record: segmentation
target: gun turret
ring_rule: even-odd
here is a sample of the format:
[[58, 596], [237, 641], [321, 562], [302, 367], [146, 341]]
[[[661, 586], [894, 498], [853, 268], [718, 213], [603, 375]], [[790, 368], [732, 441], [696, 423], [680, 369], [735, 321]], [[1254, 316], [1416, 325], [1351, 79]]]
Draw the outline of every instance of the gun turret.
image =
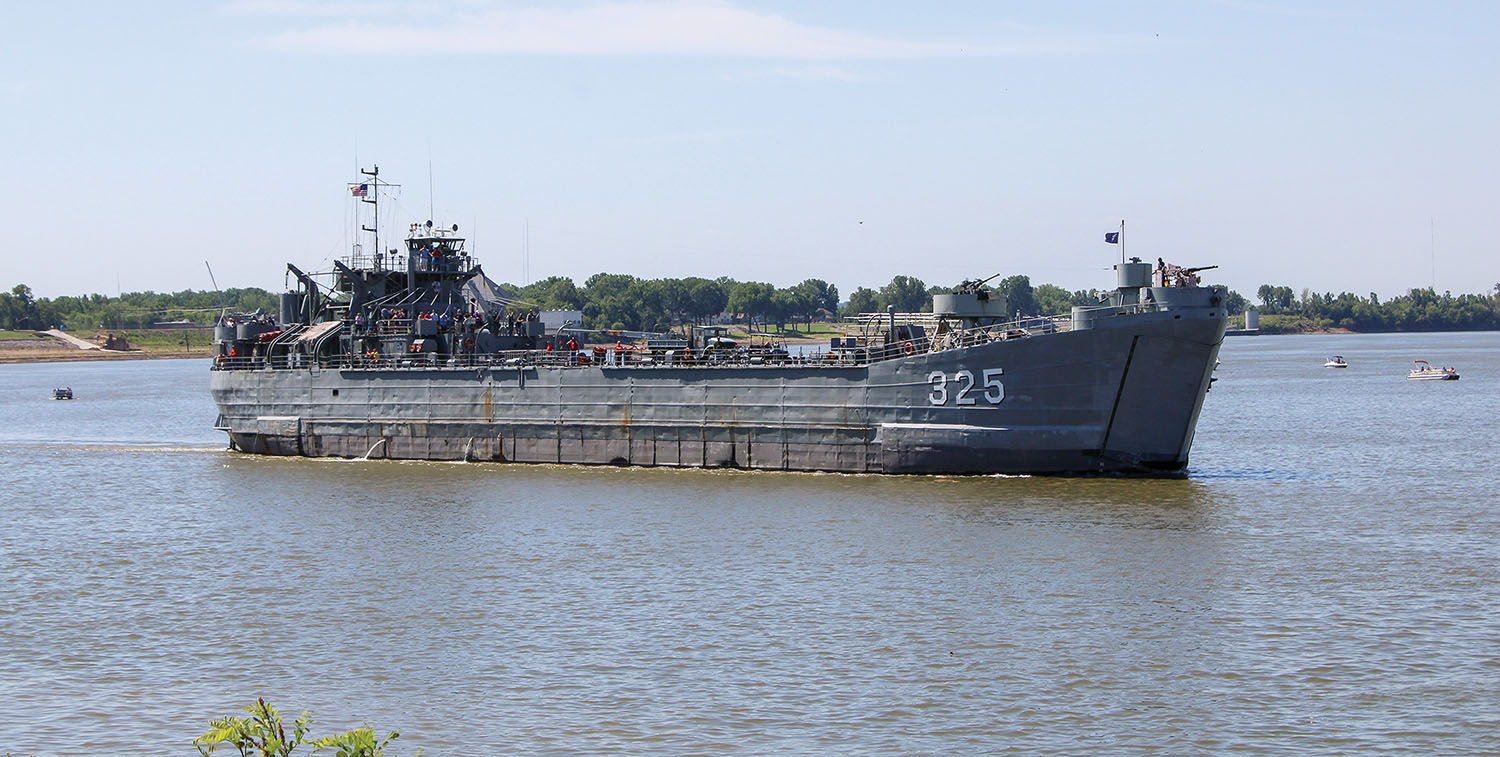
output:
[[963, 280], [953, 291], [954, 294], [978, 294], [985, 284], [1002, 274], [997, 273], [981, 280]]

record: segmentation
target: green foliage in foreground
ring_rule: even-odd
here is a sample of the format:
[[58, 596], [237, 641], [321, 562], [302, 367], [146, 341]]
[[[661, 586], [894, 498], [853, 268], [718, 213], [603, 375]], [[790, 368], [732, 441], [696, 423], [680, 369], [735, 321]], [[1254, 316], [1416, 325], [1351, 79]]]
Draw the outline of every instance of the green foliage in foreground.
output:
[[229, 716], [212, 720], [208, 732], [194, 740], [194, 745], [203, 757], [211, 756], [218, 746], [227, 744], [236, 749], [240, 757], [288, 757], [298, 746], [311, 745], [314, 753], [330, 748], [337, 757], [386, 757], [385, 748], [400, 736], [397, 730], [380, 740], [368, 726], [347, 732], [309, 740], [306, 736], [312, 720], [306, 712], [294, 720], [289, 738], [280, 713], [263, 699], [258, 699], [256, 703], [245, 709], [248, 717]]

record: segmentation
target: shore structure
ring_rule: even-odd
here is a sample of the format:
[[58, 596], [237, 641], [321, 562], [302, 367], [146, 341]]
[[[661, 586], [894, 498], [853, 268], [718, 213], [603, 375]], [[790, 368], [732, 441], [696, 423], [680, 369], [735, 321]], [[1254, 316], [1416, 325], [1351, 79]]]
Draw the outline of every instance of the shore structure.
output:
[[857, 336], [832, 338], [826, 348], [795, 355], [778, 346], [743, 346], [705, 328], [635, 344], [584, 345], [582, 329], [554, 326], [498, 297], [457, 230], [413, 223], [401, 251], [335, 262], [327, 288], [289, 263], [300, 289], [282, 295], [278, 318], [264, 313], [227, 319], [217, 328], [210, 384], [230, 446], [242, 452], [287, 455], [889, 473], [1182, 475], [1227, 323], [1222, 287], [1201, 286], [1190, 268], [1165, 277], [1135, 258], [1116, 265], [1117, 285], [1096, 303], [1057, 317], [1014, 318], [1004, 298], [973, 280], [934, 298], [934, 312], [867, 314]]

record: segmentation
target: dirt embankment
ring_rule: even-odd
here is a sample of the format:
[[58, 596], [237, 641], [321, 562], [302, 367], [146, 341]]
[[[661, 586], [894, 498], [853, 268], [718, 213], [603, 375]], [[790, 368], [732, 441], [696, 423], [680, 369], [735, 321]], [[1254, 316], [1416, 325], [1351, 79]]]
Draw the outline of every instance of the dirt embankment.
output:
[[43, 336], [0, 339], [0, 364], [13, 363], [57, 362], [208, 357], [210, 353], [207, 344], [200, 349], [184, 350], [179, 346], [169, 349], [95, 350], [80, 349], [56, 339]]

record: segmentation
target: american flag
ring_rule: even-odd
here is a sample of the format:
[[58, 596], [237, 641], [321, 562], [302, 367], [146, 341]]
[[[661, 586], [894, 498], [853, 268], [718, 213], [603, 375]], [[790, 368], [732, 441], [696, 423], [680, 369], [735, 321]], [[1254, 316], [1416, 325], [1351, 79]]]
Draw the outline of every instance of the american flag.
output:
[[352, 185], [351, 188], [352, 195], [356, 197], [364, 197], [368, 196], [368, 184], [361, 184], [357, 185]]

